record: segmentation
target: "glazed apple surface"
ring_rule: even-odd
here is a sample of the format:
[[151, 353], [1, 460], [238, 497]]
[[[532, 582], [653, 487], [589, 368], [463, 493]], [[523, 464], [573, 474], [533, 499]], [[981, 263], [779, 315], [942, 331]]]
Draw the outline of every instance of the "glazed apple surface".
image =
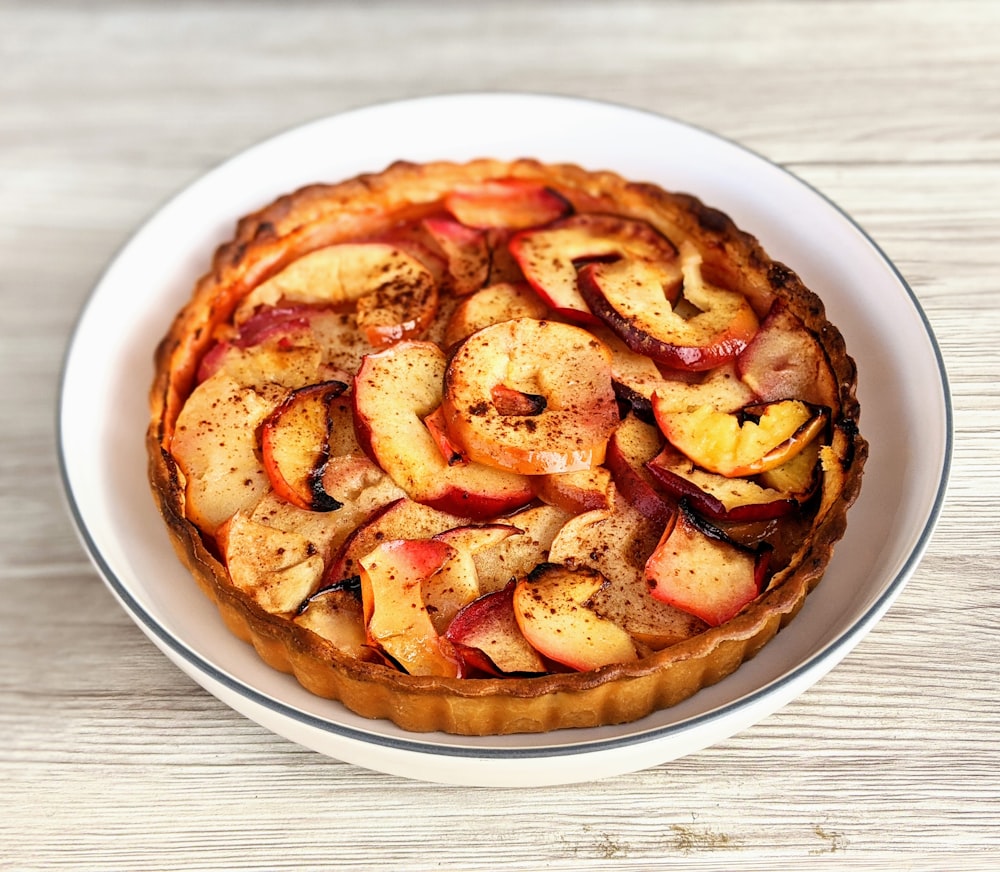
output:
[[[357, 185], [309, 188], [247, 220], [161, 348], [149, 439], [154, 490], [188, 561], [233, 628], [312, 690], [411, 728], [476, 733], [547, 729], [632, 719], [695, 692], [704, 682], [672, 664], [690, 662], [715, 681], [768, 640], [818, 578], [858, 488], [867, 446], [858, 434], [853, 366], [813, 296], [730, 225], [691, 199], [573, 169], [485, 162], [428, 175], [407, 164]], [[662, 673], [664, 684], [636, 703], [608, 696], [573, 711], [575, 696], [618, 679]], [[442, 687], [449, 716], [413, 715], [428, 687]], [[485, 695], [527, 714], [495, 709], [488, 724], [460, 713]], [[526, 702], [556, 691], [572, 710], [545, 716]], [[714, 660], [732, 625], [741, 656]], [[378, 704], [362, 687], [397, 687], [403, 696]], [[388, 183], [408, 179], [405, 195]]]

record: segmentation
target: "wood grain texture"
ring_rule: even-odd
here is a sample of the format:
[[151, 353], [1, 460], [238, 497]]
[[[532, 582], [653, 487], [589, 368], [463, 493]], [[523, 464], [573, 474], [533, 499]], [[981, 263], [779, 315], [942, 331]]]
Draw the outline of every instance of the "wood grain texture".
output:
[[[489, 869], [644, 870], [671, 865], [702, 870], [844, 869], [989, 870], [1000, 868], [1000, 702], [997, 694], [1000, 503], [1000, 4], [992, 2], [654, 2], [404, 2], [228, 4], [219, 0], [30, 3], [0, 0], [0, 409], [0, 779], [0, 869]], [[372, 773], [309, 752], [268, 733], [207, 695], [167, 662], [120, 609], [86, 560], [63, 506], [54, 448], [53, 421], [60, 362], [75, 316], [100, 272], [137, 226], [170, 195], [236, 151], [287, 127], [348, 108], [402, 97], [474, 89], [563, 93], [616, 101], [673, 116], [733, 138], [795, 172], [855, 216], [906, 276], [938, 337], [951, 382], [955, 419], [954, 467], [948, 500], [925, 558], [889, 614], [840, 666], [788, 707], [733, 739], [685, 759], [599, 783], [525, 791], [445, 788]]]

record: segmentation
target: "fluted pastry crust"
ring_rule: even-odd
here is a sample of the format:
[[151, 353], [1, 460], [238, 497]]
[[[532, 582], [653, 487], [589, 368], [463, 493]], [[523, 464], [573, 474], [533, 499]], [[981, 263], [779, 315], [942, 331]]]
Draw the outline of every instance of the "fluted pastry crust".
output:
[[[269, 666], [293, 674], [304, 687], [365, 717], [389, 719], [405, 729], [475, 735], [534, 732], [628, 722], [675, 704], [730, 674], [765, 645], [799, 611], [808, 592], [820, 581], [836, 542], [845, 532], [847, 511], [858, 494], [868, 446], [857, 430], [856, 370], [839, 331], [827, 320], [823, 304], [788, 267], [769, 258], [755, 238], [737, 228], [727, 216], [689, 196], [626, 180], [611, 172], [590, 172], [571, 165], [546, 165], [533, 160], [501, 161], [484, 159], [467, 163], [395, 164], [383, 172], [335, 184], [315, 184], [283, 197], [239, 221], [233, 239], [217, 249], [211, 265], [156, 350], [147, 441], [151, 487], [178, 554], [236, 636], [252, 644]], [[700, 252], [706, 279], [745, 295], [761, 315], [779, 298], [802, 320], [824, 349], [837, 385], [831, 440], [837, 462], [829, 465], [797, 544], [764, 593], [728, 621], [628, 663], [613, 664], [587, 672], [556, 672], [542, 676], [457, 678], [410, 675], [374, 659], [353, 657], [284, 614], [270, 612], [233, 584], [212, 533], [198, 528], [189, 518], [184, 475], [170, 449], [178, 417], [196, 382], [199, 365], [242, 300], [257, 286], [303, 255], [334, 243], [377, 237], [391, 228], [440, 212], [443, 198], [455, 188], [493, 179], [537, 179], [563, 196], [577, 212], [608, 212], [645, 221], [671, 240], [689, 240]]]

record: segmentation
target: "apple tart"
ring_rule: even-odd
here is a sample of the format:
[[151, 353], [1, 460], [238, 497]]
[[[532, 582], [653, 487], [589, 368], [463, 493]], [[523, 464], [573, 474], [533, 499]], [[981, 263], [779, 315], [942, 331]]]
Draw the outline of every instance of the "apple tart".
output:
[[366, 717], [390, 719], [405, 729], [478, 735], [541, 731], [627, 722], [678, 702], [737, 669], [792, 619], [823, 574], [859, 489], [868, 446], [859, 433], [855, 367], [818, 297], [723, 214], [689, 196], [574, 166], [484, 159], [466, 163], [396, 164], [380, 173], [301, 189], [240, 220], [157, 349], [147, 443], [152, 488], [177, 552], [231, 629], [273, 667], [291, 673], [309, 690]]

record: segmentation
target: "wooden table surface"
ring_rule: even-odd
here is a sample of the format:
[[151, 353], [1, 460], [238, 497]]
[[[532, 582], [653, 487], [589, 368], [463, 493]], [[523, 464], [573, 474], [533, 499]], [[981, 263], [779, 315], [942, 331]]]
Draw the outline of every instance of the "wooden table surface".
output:
[[[940, 870], [1000, 868], [1000, 747], [998, 694], [1000, 566], [1000, 4], [993, 2], [589, 2], [355, 2], [11, 2], [0, 0], [0, 603], [0, 869], [650, 869], [668, 865], [713, 870], [822, 868]], [[948, 500], [924, 560], [885, 619], [832, 673], [781, 711], [726, 742], [676, 762], [595, 783], [531, 790], [459, 789], [377, 774], [307, 751], [253, 724], [198, 688], [155, 649], [114, 601], [79, 545], [61, 495], [53, 426], [62, 353], [75, 318], [98, 276], [136, 226], [176, 191], [238, 150], [299, 123], [372, 102], [471, 89], [577, 94], [665, 113], [737, 140], [807, 180], [858, 220], [906, 276], [937, 334], [950, 376], [955, 416], [954, 466]]]

